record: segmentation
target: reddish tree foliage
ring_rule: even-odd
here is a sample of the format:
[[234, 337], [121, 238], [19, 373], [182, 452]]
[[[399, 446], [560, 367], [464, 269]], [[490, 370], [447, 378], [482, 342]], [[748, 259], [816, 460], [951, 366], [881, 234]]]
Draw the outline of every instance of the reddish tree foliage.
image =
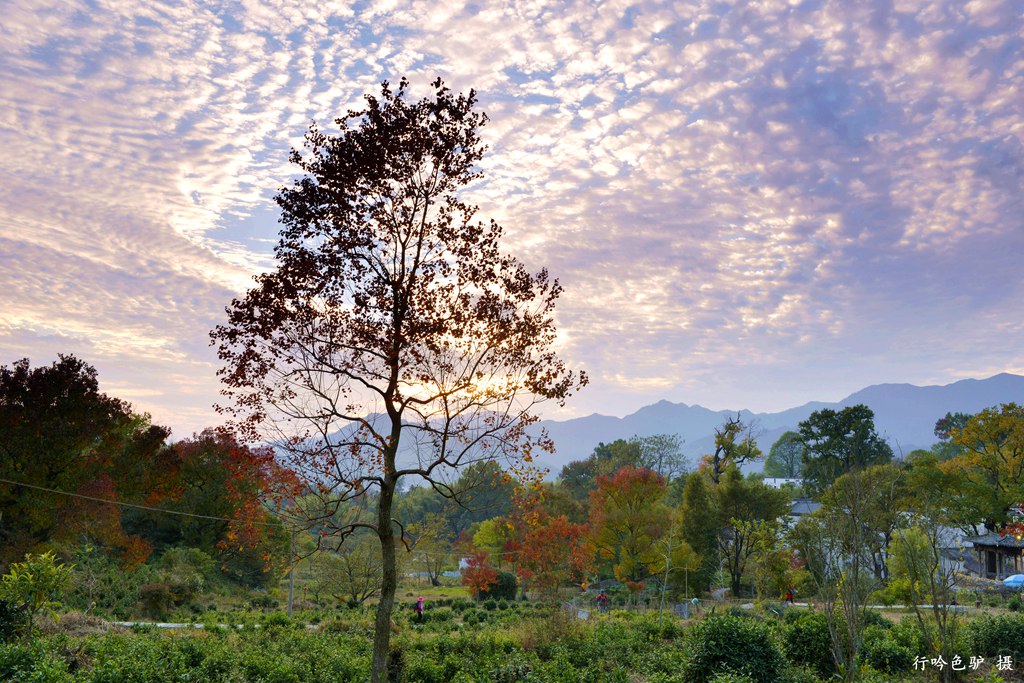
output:
[[220, 559], [222, 569], [248, 581], [257, 577], [241, 575], [252, 573], [255, 558], [262, 571], [268, 571], [283, 565], [288, 560], [278, 549], [287, 542], [282, 536], [287, 532], [269, 508], [278, 508], [298, 492], [298, 481], [292, 472], [279, 464], [272, 449], [247, 447], [226, 430], [208, 430], [176, 443], [173, 448], [176, 458], [176, 490], [169, 507], [186, 513], [215, 518], [155, 518], [152, 523], [165, 528], [164, 535], [193, 547], [202, 548]]
[[522, 585], [547, 596], [556, 595], [559, 587], [571, 582], [581, 582], [593, 568], [593, 553], [587, 543], [588, 525], [571, 523], [565, 515], [552, 516], [544, 509], [539, 491], [520, 488], [515, 497], [516, 512], [511, 521], [515, 531], [512, 539], [507, 543], [506, 548]]
[[[338, 543], [362, 527], [377, 535], [382, 555], [382, 587], [377, 609], [371, 671], [374, 683], [385, 680], [397, 580], [394, 542], [405, 535], [393, 515], [396, 489], [404, 476], [427, 482], [444, 495], [458, 497], [453, 485], [460, 467], [500, 457], [528, 464], [537, 450], [551, 445], [531, 438], [526, 429], [536, 421], [532, 408], [541, 400], [562, 401], [586, 381], [568, 370], [552, 349], [556, 337], [552, 311], [562, 288], [543, 271], [531, 275], [519, 261], [501, 250], [502, 227], [474, 219], [477, 209], [463, 201], [462, 190], [482, 176], [476, 166], [484, 151], [478, 132], [488, 119], [476, 109], [476, 94], [455, 95], [437, 80], [432, 97], [408, 103], [405, 80], [394, 90], [383, 82], [379, 97], [366, 96], [366, 107], [336, 120], [341, 133], [331, 136], [313, 125], [306, 137], [306, 149], [291, 156], [304, 175], [278, 195], [283, 224], [275, 271], [258, 276], [256, 287], [228, 308], [228, 323], [213, 330], [231, 411], [246, 441], [272, 440], [301, 474], [308, 491], [300, 511]], [[338, 515], [371, 495], [375, 509], [372, 514]]]
[[498, 583], [498, 570], [491, 566], [487, 553], [481, 550], [474, 550], [467, 560], [467, 565], [462, 571], [462, 584], [467, 587], [471, 594], [476, 597]]

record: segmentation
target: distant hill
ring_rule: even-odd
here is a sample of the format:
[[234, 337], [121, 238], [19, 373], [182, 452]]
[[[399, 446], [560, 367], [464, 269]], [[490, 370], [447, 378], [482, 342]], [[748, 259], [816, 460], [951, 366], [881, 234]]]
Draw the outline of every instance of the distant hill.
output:
[[[765, 453], [781, 434], [796, 427], [813, 412], [825, 408], [837, 409], [864, 403], [874, 411], [876, 428], [888, 441], [898, 456], [919, 448], [928, 448], [936, 441], [933, 432], [935, 422], [948, 412], [974, 413], [997, 404], [1011, 402], [1024, 403], [1024, 376], [1003, 373], [983, 380], [968, 379], [942, 386], [918, 386], [907, 384], [884, 384], [867, 387], [836, 403], [813, 402], [777, 413], [754, 413], [748, 410], [713, 411], [701, 406], [663, 401], [650, 405], [622, 418], [597, 414], [565, 421], [542, 421], [539, 426], [545, 428], [554, 441], [557, 451], [544, 463], [555, 476], [566, 463], [587, 457], [598, 443], [662, 433], [679, 434], [685, 440], [684, 449], [692, 464], [712, 447], [714, 428], [738, 412], [744, 421], [756, 420], [762, 429], [759, 444]], [[756, 464], [750, 469], [759, 470], [762, 465]]]

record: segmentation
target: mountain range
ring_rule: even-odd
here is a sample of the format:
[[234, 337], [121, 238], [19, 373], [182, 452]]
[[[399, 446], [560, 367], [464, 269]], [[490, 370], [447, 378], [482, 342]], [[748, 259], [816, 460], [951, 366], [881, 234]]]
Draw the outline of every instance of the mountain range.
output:
[[[599, 443], [657, 434], [678, 434], [685, 440], [683, 450], [693, 467], [699, 457], [713, 450], [714, 429], [727, 418], [738, 414], [745, 423], [755, 422], [759, 445], [765, 453], [786, 430], [796, 430], [798, 423], [810, 416], [812, 412], [826, 408], [839, 409], [861, 403], [874, 410], [876, 431], [889, 442], [898, 458], [918, 448], [929, 448], [936, 440], [933, 431], [935, 422], [949, 412], [975, 413], [987, 407], [1009, 402], [1024, 403], [1024, 376], [1004, 373], [982, 380], [968, 379], [941, 386], [917, 386], [909, 384], [879, 384], [860, 390], [835, 403], [812, 402], [776, 413], [757, 413], [747, 410], [711, 410], [698, 405], [660, 401], [621, 418], [597, 414], [563, 421], [544, 420], [537, 425], [546, 430], [557, 450], [542, 463], [555, 477], [566, 463], [587, 457]], [[762, 463], [753, 463], [748, 470], [759, 471]]]

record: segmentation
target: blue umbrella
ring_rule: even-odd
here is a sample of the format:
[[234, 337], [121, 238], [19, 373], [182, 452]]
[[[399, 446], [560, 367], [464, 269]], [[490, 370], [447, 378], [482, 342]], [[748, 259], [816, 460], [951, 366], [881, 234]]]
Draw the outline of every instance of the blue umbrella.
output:
[[1017, 588], [1024, 586], [1024, 574], [1016, 574], [1008, 577], [1003, 580], [1004, 585], [1008, 587]]

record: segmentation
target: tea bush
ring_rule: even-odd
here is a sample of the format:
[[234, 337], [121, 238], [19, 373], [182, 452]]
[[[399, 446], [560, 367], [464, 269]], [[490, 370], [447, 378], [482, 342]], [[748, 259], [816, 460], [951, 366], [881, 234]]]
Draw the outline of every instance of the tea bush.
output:
[[692, 627], [683, 638], [687, 651], [682, 673], [686, 681], [705, 683], [721, 672], [747, 675], [756, 683], [769, 683], [779, 680], [787, 665], [782, 650], [768, 624], [728, 615], [710, 617]]
[[11, 601], [6, 599], [0, 598], [0, 644], [13, 639], [18, 633], [24, 622], [24, 617]]
[[1014, 614], [1013, 615], [985, 616], [971, 621], [965, 626], [963, 638], [972, 655], [987, 657], [994, 657], [1007, 654], [1017, 661], [1024, 659], [1024, 615]]
[[831, 676], [837, 671], [831, 652], [831, 639], [826, 618], [822, 613], [791, 610], [786, 613], [786, 623], [783, 628], [783, 642], [785, 654], [791, 662], [810, 667], [825, 679]]
[[861, 656], [863, 661], [877, 671], [889, 673], [899, 673], [912, 670], [916, 655], [911, 649], [898, 643], [890, 634], [891, 630], [875, 625], [866, 627], [864, 634], [864, 642]]

